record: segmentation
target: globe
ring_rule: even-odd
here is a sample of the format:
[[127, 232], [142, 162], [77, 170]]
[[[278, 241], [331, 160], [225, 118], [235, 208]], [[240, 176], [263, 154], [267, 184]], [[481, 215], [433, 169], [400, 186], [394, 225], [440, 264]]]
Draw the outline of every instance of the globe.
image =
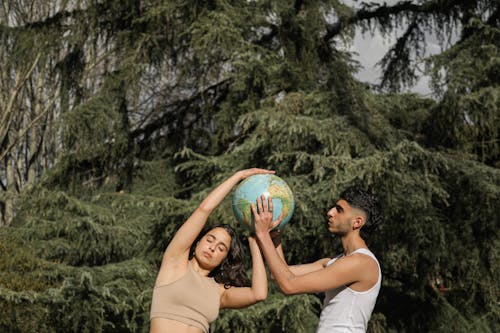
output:
[[270, 195], [273, 205], [273, 222], [283, 213], [283, 218], [280, 224], [274, 229], [280, 229], [289, 222], [293, 214], [295, 207], [295, 200], [292, 192], [290, 188], [284, 180], [277, 176], [272, 174], [259, 174], [248, 177], [237, 186], [233, 195], [232, 205], [234, 214], [239, 223], [249, 230], [254, 230], [254, 222], [253, 215], [250, 204], [256, 204], [256, 200], [262, 195], [267, 199]]

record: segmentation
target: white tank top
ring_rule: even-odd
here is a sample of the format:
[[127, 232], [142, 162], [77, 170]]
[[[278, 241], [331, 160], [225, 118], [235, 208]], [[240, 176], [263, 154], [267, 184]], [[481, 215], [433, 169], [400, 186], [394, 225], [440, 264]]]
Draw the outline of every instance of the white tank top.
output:
[[[377, 297], [380, 289], [382, 276], [379, 262], [371, 251], [365, 248], [361, 248], [351, 253], [359, 253], [370, 256], [376, 261], [379, 271], [379, 276], [377, 281], [373, 287], [366, 291], [359, 292], [345, 286], [326, 291], [323, 307], [320, 317], [316, 333], [355, 333], [364, 333], [367, 329], [367, 325], [376, 302]], [[344, 255], [341, 255], [330, 260], [327, 264], [328, 266]]]

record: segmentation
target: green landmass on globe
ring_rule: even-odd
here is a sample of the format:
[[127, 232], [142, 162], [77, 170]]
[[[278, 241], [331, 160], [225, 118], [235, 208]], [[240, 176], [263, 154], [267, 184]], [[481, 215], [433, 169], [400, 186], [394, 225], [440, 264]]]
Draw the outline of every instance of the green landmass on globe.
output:
[[277, 228], [279, 229], [289, 222], [293, 214], [295, 206], [295, 200], [292, 191], [286, 182], [278, 176], [269, 174], [258, 174], [250, 177], [241, 182], [236, 188], [233, 197], [232, 205], [234, 214], [237, 220], [246, 228], [252, 230], [254, 229], [254, 222], [250, 204], [255, 203], [257, 199], [263, 194], [266, 198], [271, 197], [273, 204], [273, 220], [276, 220], [283, 212], [283, 220]]

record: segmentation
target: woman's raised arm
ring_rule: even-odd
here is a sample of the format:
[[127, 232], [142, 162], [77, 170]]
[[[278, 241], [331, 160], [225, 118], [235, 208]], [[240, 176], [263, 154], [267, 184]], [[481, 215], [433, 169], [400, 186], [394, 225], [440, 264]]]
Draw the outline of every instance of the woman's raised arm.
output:
[[256, 168], [252, 168], [238, 171], [215, 188], [209, 194], [201, 203], [179, 229], [168, 246], [164, 254], [164, 259], [187, 259], [189, 255], [189, 251], [194, 241], [204, 226], [209, 216], [212, 212], [222, 201], [232, 189], [236, 185], [242, 180], [250, 176], [257, 174], [271, 174], [276, 172], [271, 170]]
[[250, 287], [232, 287], [223, 290], [221, 300], [221, 308], [241, 308], [249, 306], [266, 299], [268, 292], [268, 284], [266, 271], [263, 258], [256, 240], [252, 237], [249, 237], [248, 240], [252, 258], [252, 283]]

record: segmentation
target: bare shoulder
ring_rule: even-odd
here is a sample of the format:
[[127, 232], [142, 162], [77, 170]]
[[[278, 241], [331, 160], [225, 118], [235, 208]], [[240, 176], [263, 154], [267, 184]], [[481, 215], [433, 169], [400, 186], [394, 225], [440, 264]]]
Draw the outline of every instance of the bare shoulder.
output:
[[379, 270], [378, 265], [375, 259], [368, 255], [360, 253], [355, 253], [349, 256], [356, 266], [356, 270], [361, 273], [362, 279], [361, 277], [360, 281], [364, 281], [369, 283], [369, 286], [373, 284], [377, 281], [379, 274]]
[[357, 264], [364, 266], [368, 266], [372, 268], [376, 268], [378, 267], [377, 263], [375, 259], [369, 255], [361, 253], [354, 253], [344, 258], [349, 259]]
[[188, 267], [188, 260], [172, 260], [164, 259], [161, 265], [156, 279], [155, 286], [165, 285], [173, 282], [177, 280], [186, 274]]
[[376, 276], [378, 271], [378, 267], [377, 263], [373, 258], [368, 255], [360, 253], [354, 253], [350, 255], [338, 258], [331, 266], [333, 266], [336, 268], [341, 267], [345, 270], [359, 273], [364, 276], [371, 275], [372, 271]]
[[223, 283], [219, 283], [219, 287], [220, 295], [223, 296], [226, 291], [232, 288], [231, 286], [228, 288], [225, 287]]
[[355, 258], [358, 260], [369, 260], [375, 262], [375, 259], [369, 255], [361, 252], [356, 252], [346, 257], [350, 257]]

